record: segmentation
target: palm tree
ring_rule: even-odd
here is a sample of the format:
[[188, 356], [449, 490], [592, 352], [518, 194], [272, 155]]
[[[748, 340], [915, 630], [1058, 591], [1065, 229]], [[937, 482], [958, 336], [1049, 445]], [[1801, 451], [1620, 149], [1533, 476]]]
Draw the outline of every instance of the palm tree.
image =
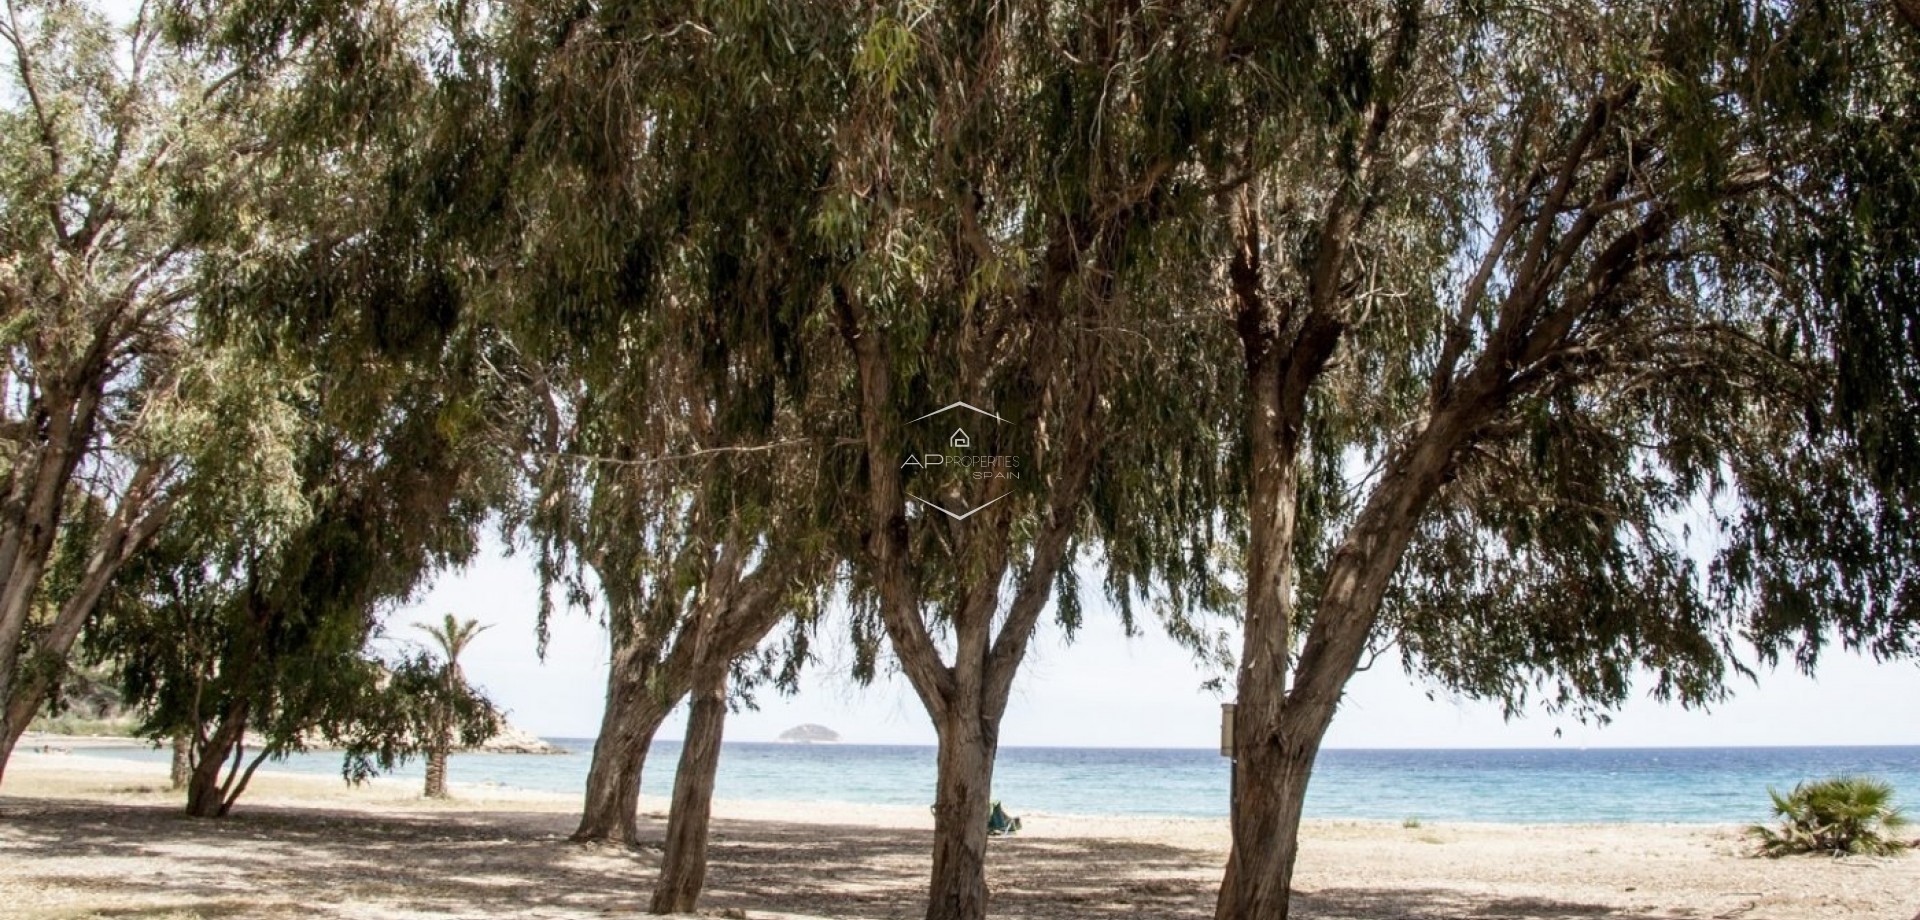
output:
[[462, 621], [449, 612], [441, 625], [422, 624], [417, 627], [428, 633], [441, 652], [442, 662], [440, 693], [434, 703], [430, 732], [424, 794], [431, 798], [447, 798], [446, 780], [449, 755], [453, 746], [452, 703], [464, 685], [464, 677], [459, 666], [459, 657], [476, 636], [489, 627], [471, 619]]
[[1747, 832], [1759, 840], [1759, 855], [1774, 857], [1793, 854], [1812, 853], [1835, 856], [1856, 855], [1892, 855], [1909, 845], [1896, 836], [1909, 822], [1893, 802], [1894, 792], [1891, 784], [1875, 779], [1847, 776], [1799, 784], [1786, 796], [1769, 788], [1775, 816], [1782, 821], [1778, 829], [1755, 824]]

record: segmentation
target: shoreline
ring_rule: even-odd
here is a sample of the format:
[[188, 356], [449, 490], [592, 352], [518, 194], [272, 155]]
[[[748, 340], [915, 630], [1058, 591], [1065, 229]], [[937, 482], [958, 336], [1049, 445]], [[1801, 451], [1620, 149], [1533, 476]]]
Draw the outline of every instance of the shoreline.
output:
[[[65, 920], [127, 914], [182, 920], [228, 916], [373, 920], [532, 916], [583, 920], [632, 911], [643, 902], [658, 866], [665, 800], [643, 796], [640, 848], [567, 844], [577, 818], [577, 796], [454, 782], [452, 801], [423, 800], [414, 782], [386, 777], [352, 788], [337, 778], [262, 769], [232, 815], [217, 821], [185, 818], [160, 762], [22, 751], [0, 785], [0, 898], [26, 920]], [[1303, 918], [1507, 918], [1513, 920], [1736, 918], [1743, 920], [1863, 920], [1908, 917], [1920, 904], [1920, 854], [1884, 859], [1751, 859], [1736, 828], [1723, 825], [1505, 824], [1316, 819], [1304, 823], [1297, 889]], [[916, 915], [923, 903], [932, 816], [912, 807], [728, 799], [715, 802], [706, 911], [753, 918], [790, 914], [845, 920], [885, 920]], [[992, 840], [988, 867], [997, 917], [1037, 920], [1207, 920], [1229, 842], [1223, 818], [1027, 814], [1022, 834]]]
[[[1412, 829], [1444, 827], [1477, 828], [1655, 828], [1741, 830], [1746, 824], [1726, 821], [1477, 821], [1414, 816]], [[71, 749], [44, 754], [26, 744], [31, 733], [21, 741], [18, 754], [72, 758], [90, 768], [108, 770], [128, 765], [137, 771], [155, 762], [91, 756], [87, 750], [158, 750], [145, 739], [104, 736], [45, 736], [49, 745]], [[731, 813], [745, 814], [770, 808], [782, 813], [825, 807], [899, 813], [899, 820], [887, 826], [919, 827], [917, 807], [829, 798], [806, 799], [739, 797], [714, 799], [716, 814], [726, 805]], [[1023, 820], [1100, 821], [1166, 821], [1225, 826], [1226, 816], [1143, 812], [1084, 812], [1013, 808]], [[524, 796], [530, 800], [564, 802], [576, 806], [584, 790], [565, 792], [500, 783], [453, 780], [449, 783], [455, 791], [464, 789], [489, 801]], [[353, 788], [336, 776], [306, 771], [278, 769], [269, 761], [256, 773], [256, 782], [265, 777], [332, 783], [339, 791], [350, 792]], [[1339, 817], [1308, 817], [1306, 825], [1407, 828], [1407, 818]], [[410, 789], [419, 784], [415, 778], [382, 775], [367, 782]], [[657, 800], [661, 808], [666, 808], [666, 798], [645, 794], [642, 805]], [[311, 753], [329, 753], [332, 749], [318, 749]], [[459, 753], [500, 753], [476, 751]]]
[[[1908, 742], [1884, 742], [1865, 744], [1646, 745], [1637, 745], [1406, 747], [1328, 746], [1322, 751], [1331, 753], [1461, 753], [1474, 754], [1550, 752], [1554, 754], [1733, 751], [1853, 751], [1920, 750], [1920, 740]], [[22, 746], [31, 740], [91, 747], [155, 747], [155, 743], [136, 735], [69, 734], [28, 730], [22, 737]], [[999, 750], [1060, 751], [1217, 753], [1215, 748], [1203, 746], [1159, 746], [1143, 745], [1085, 746], [1021, 744], [1002, 744]], [[777, 739], [728, 739], [725, 744], [788, 747], [910, 749], [937, 750], [932, 742], [911, 744], [849, 741], [785, 741]], [[590, 747], [595, 738], [583, 736], [549, 736], [528, 734], [548, 743], [575, 742]], [[658, 738], [659, 743], [680, 744], [683, 738]], [[494, 753], [516, 754], [520, 751], [499, 751]]]

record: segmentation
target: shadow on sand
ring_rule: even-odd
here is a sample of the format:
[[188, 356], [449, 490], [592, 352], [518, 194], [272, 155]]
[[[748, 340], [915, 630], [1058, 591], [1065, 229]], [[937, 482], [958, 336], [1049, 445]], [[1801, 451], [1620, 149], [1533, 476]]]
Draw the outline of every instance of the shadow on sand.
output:
[[[85, 917], [586, 917], [635, 916], [644, 908], [659, 857], [657, 848], [584, 847], [565, 842], [573, 817], [555, 813], [454, 811], [387, 815], [318, 808], [249, 807], [221, 821], [187, 819], [170, 806], [0, 797], [0, 866], [19, 883], [64, 891]], [[703, 914], [764, 909], [839, 918], [915, 918], [922, 915], [929, 832], [839, 825], [716, 821]], [[1146, 842], [1091, 839], [1016, 838], [994, 840], [990, 864], [995, 918], [1144, 918], [1190, 920], [1210, 919], [1219, 868], [1213, 855]], [[1300, 893], [1296, 915], [1305, 918], [1499, 918], [1503, 920], [1650, 920], [1602, 906], [1529, 899], [1472, 899], [1453, 891], [1340, 887]]]

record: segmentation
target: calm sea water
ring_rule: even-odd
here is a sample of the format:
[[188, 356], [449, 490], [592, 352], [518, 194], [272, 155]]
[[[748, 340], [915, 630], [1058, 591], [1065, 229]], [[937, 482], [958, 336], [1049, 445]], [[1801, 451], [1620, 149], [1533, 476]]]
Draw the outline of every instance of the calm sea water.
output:
[[[1330, 750], [1323, 753], [1309, 792], [1310, 817], [1499, 822], [1754, 822], [1767, 818], [1767, 787], [1789, 788], [1797, 781], [1845, 773], [1869, 775], [1892, 781], [1910, 811], [1920, 811], [1920, 747], [1725, 748], [1470, 750]], [[1213, 817], [1226, 815], [1229, 765], [1213, 750], [1041, 748], [1003, 748], [995, 776], [995, 793], [1014, 813], [1125, 814]], [[722, 798], [787, 800], [923, 806], [933, 798], [935, 762], [931, 747], [728, 743], [723, 750], [716, 795]], [[456, 754], [450, 766], [453, 781], [569, 793], [583, 790], [592, 740], [560, 738], [547, 740], [577, 753], [557, 756]], [[652, 750], [642, 788], [648, 795], [668, 795], [680, 744], [660, 741]], [[295, 755], [273, 769], [338, 775], [338, 754]], [[130, 749], [87, 753], [141, 760], [165, 760], [165, 751]], [[421, 766], [416, 762], [397, 775], [418, 778]]]

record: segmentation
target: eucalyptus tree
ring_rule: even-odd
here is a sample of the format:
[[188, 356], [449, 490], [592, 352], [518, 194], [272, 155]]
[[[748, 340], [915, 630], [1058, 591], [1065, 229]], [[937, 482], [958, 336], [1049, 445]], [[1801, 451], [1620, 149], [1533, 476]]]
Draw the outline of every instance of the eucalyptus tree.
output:
[[[574, 839], [638, 842], [638, 787], [652, 737], [673, 709], [693, 690], [722, 692], [734, 662], [753, 650], [780, 623], [791, 616], [812, 619], [818, 584], [832, 572], [832, 559], [799, 537], [806, 525], [790, 517], [758, 515], [752, 506], [718, 502], [683, 483], [657, 503], [644, 500], [629, 472], [598, 475], [590, 499], [591, 531], [571, 538], [542, 533], [555, 559], [591, 555], [592, 584], [604, 608], [613, 644], [606, 706], [589, 773], [582, 818]], [[709, 795], [714, 763], [706, 760], [682, 776], [682, 782], [704, 781]], [[718, 733], [718, 714], [703, 710], [704, 718], [688, 727], [696, 736]], [[709, 463], [669, 475], [675, 481], [689, 475], [725, 476]], [[768, 484], [791, 485], [791, 477], [768, 476]]]
[[843, 342], [838, 365], [858, 443], [840, 455], [859, 521], [855, 594], [867, 623], [876, 622], [935, 726], [939, 742], [929, 918], [978, 918], [988, 909], [985, 863], [993, 768], [1014, 681], [1037, 625], [1050, 608], [1071, 631], [1082, 614], [1075, 560], [1097, 545], [1105, 550], [1110, 594], [1130, 601], [1142, 562], [1167, 560], [1182, 531], [1207, 521], [1213, 506], [1192, 499], [1213, 459], [1206, 380], [1217, 376], [1199, 345], [1211, 332], [1167, 309], [1163, 270], [1187, 240], [1175, 218], [1205, 201], [1205, 177], [1186, 167], [1215, 121], [1212, 88], [1224, 60], [1208, 7], [1195, 3], [1145, 9], [1093, 4], [1014, 2], [919, 9], [877, 3], [863, 10], [859, 46], [846, 66], [851, 88], [834, 169], [815, 223], [838, 269], [830, 314]]
[[[498, 83], [497, 136], [508, 138], [495, 164], [516, 219], [496, 235], [512, 262], [496, 271], [484, 313], [516, 349], [514, 377], [535, 407], [524, 419], [532, 498], [519, 520], [536, 544], [543, 581], [577, 605], [601, 608], [613, 639], [607, 699], [575, 840], [637, 841], [639, 780], [653, 733], [691, 688], [723, 686], [730, 666], [789, 616], [807, 619], [837, 566], [815, 524], [809, 424], [801, 412], [804, 352], [795, 323], [814, 275], [791, 240], [800, 230], [792, 200], [815, 184], [825, 137], [814, 124], [784, 122], [753, 73], [757, 56], [776, 53], [759, 40], [773, 11], [725, 8], [674, 11], [694, 24], [684, 32], [658, 24], [641, 4], [576, 9], [554, 21], [544, 9], [504, 17], [487, 45]], [[670, 847], [670, 864], [695, 870], [664, 886], [688, 904], [698, 891], [698, 870], [705, 825], [703, 805], [698, 821], [674, 823], [691, 845]], [[681, 773], [692, 799], [710, 795], [714, 762]], [[720, 722], [703, 706], [695, 726], [717, 736]], [[797, 126], [816, 131], [810, 138], [781, 133]]]
[[[806, 440], [792, 421], [761, 420], [739, 414], [731, 399], [750, 398], [759, 382], [750, 362], [718, 370], [722, 379], [711, 385], [686, 361], [700, 346], [646, 348], [614, 335], [604, 340], [644, 364], [574, 382], [572, 399], [556, 397], [550, 379], [568, 374], [566, 362], [539, 362], [543, 394], [554, 401], [548, 419], [567, 419], [565, 433], [535, 452], [532, 511], [524, 525], [535, 541], [543, 580], [577, 605], [602, 612], [612, 643], [607, 700], [592, 760], [577, 840], [638, 841], [638, 788], [651, 740], [661, 723], [692, 689], [724, 685], [732, 663], [752, 650], [783, 620], [811, 621], [818, 597], [837, 567], [814, 526]], [[713, 764], [681, 774], [683, 783], [704, 777], [710, 788]], [[689, 728], [718, 730], [718, 722], [704, 719]]]
[[[752, 453], [797, 425], [785, 417], [778, 381], [799, 376], [791, 317], [805, 301], [803, 265], [782, 250], [781, 202], [752, 194], [812, 188], [786, 176], [807, 163], [784, 157], [778, 121], [750, 104], [765, 87], [743, 78], [713, 87], [697, 34], [656, 30], [652, 15], [687, 11], [633, 4], [493, 8], [464, 4], [341, 4], [318, 8], [264, 1], [240, 5], [184, 4], [186, 31], [264, 85], [287, 85], [285, 136], [328, 158], [382, 158], [387, 195], [348, 195], [386, 203], [392, 220], [429, 234], [431, 249], [409, 240], [396, 247], [444, 296], [440, 302], [364, 303], [367, 323], [435, 326], [451, 312], [498, 337], [487, 370], [512, 393], [487, 420], [494, 442], [519, 453], [529, 487], [525, 501], [506, 502], [507, 520], [535, 543], [544, 584], [580, 605], [601, 594], [615, 644], [607, 710], [590, 777], [580, 839], [635, 838], [640, 771], [653, 730], [692, 683], [756, 644], [785, 614], [807, 612], [808, 585], [826, 580], [835, 560], [813, 548], [788, 464], [748, 466]], [[739, 158], [708, 155], [723, 119]]]
[[[705, 880], [710, 811], [727, 712], [733, 703], [728, 689], [737, 683], [743, 691], [771, 677], [783, 691], [793, 691], [799, 668], [806, 664], [808, 636], [819, 611], [825, 586], [835, 571], [834, 559], [817, 538], [793, 539], [788, 532], [810, 533], [804, 520], [796, 520], [794, 510], [765, 521], [763, 535], [752, 543], [737, 536], [747, 518], [737, 506], [731, 523], [737, 534], [717, 546], [716, 564], [701, 584], [699, 593], [674, 638], [675, 653], [686, 647], [684, 677], [674, 671], [675, 654], [669, 653], [662, 671], [663, 684], [689, 698], [687, 725], [670, 800], [661, 865], [649, 909], [656, 914], [680, 914], [694, 911]], [[755, 674], [751, 652], [783, 621], [791, 624], [785, 644], [762, 650]], [[784, 486], [794, 483], [791, 477], [769, 477], [768, 481]]]
[[[236, 525], [232, 517], [203, 522], [194, 535], [213, 559], [229, 560], [214, 572], [208, 654], [167, 678], [192, 685], [191, 706], [167, 720], [200, 733], [188, 811], [198, 815], [224, 814], [246, 783], [246, 772], [217, 781], [219, 759], [237, 754], [249, 729], [267, 739], [250, 766], [302, 747], [314, 733], [335, 741], [377, 703], [384, 667], [367, 652], [388, 607], [409, 598], [435, 574], [470, 561], [477, 549], [479, 533], [512, 487], [512, 453], [494, 435], [510, 409], [494, 368], [501, 359], [499, 341], [488, 329], [460, 321], [461, 292], [449, 275], [449, 260], [433, 256], [440, 241], [412, 210], [367, 194], [368, 210], [293, 211], [290, 246], [227, 264], [212, 323], [224, 335], [256, 343], [277, 367], [303, 385], [288, 396], [304, 423], [287, 445], [306, 512], [294, 525], [269, 535]], [[350, 187], [384, 186], [386, 174], [373, 171], [343, 177]], [[296, 163], [288, 168], [310, 184], [325, 181]]]
[[1920, 486], [1920, 425], [1910, 407], [1920, 401], [1920, 348], [1914, 347], [1913, 330], [1920, 327], [1920, 301], [1910, 293], [1920, 288], [1920, 266], [1911, 256], [1920, 249], [1920, 175], [1910, 154], [1920, 140], [1920, 3], [1899, 0], [1867, 7], [1849, 44], [1860, 71], [1874, 76], [1848, 84], [1846, 109], [1825, 119], [1819, 144], [1808, 144], [1809, 176], [1825, 177], [1802, 193], [1812, 206], [1799, 209], [1799, 220], [1782, 228], [1785, 238], [1797, 242], [1809, 267], [1806, 277], [1835, 308], [1832, 334], [1825, 338], [1836, 366], [1836, 420], [1879, 488], [1909, 492]]
[[[346, 387], [324, 382], [295, 403], [311, 422], [294, 430], [288, 458], [301, 501], [276, 528], [264, 529], [218, 504], [183, 503], [170, 526], [115, 592], [123, 595], [87, 638], [94, 655], [122, 667], [126, 695], [145, 711], [147, 730], [162, 738], [187, 731], [193, 768], [188, 787], [188, 813], [205, 818], [227, 814], [260, 764], [322, 741], [355, 749], [372, 747], [390, 764], [397, 741], [367, 740], [368, 726], [407, 728], [405, 750], [427, 747], [423, 727], [384, 711], [406, 701], [386, 692], [390, 669], [372, 653], [386, 608], [409, 597], [430, 575], [470, 559], [502, 479], [489, 446], [477, 442], [463, 393], [473, 365], [437, 359], [402, 374], [371, 359], [359, 361], [359, 379]], [[365, 773], [365, 758], [350, 762], [350, 778]], [[376, 378], [395, 388], [391, 392], [371, 388]], [[257, 750], [247, 752], [250, 735], [262, 739]]]
[[[1407, 669], [1466, 695], [1592, 714], [1625, 700], [1639, 671], [1651, 676], [1653, 694], [1697, 706], [1721, 698], [1747, 638], [1763, 659], [1790, 651], [1809, 668], [1829, 637], [1885, 655], [1911, 651], [1914, 543], [1896, 492], [1877, 488], [1833, 428], [1835, 301], [1806, 282], [1805, 211], [1830, 213], [1837, 197], [1816, 164], [1868, 72], [1911, 65], [1876, 57], [1860, 14], [1814, 4], [1570, 6], [1547, 15], [1527, 5], [1401, 2], [1255, 10], [1224, 20], [1222, 40], [1244, 58], [1224, 105], [1237, 125], [1204, 162], [1221, 186], [1208, 230], [1215, 247], [1209, 297], [1239, 341], [1242, 446], [1231, 467], [1240, 492], [1222, 523], [1244, 528], [1231, 853], [1216, 912], [1221, 919], [1286, 917], [1302, 806], [1317, 752], [1348, 681], [1368, 657], [1396, 643]], [[1168, 578], [1211, 589], [1209, 572], [1169, 572]]]
[[[207, 433], [190, 431], [195, 399], [209, 395], [205, 353], [188, 346], [197, 286], [191, 263], [202, 242], [201, 204], [224, 195], [249, 162], [233, 148], [241, 133], [208, 102], [204, 73], [160, 41], [154, 18], [144, 4], [129, 23], [117, 24], [89, 4], [14, 1], [0, 11], [0, 48], [6, 55], [0, 130], [0, 336], [6, 364], [0, 371], [0, 766], [64, 669], [69, 652], [117, 569], [162, 526], [188, 453]], [[65, 533], [82, 568], [56, 596], [45, 583], [51, 552]]]
[[[782, 621], [793, 624], [785, 658], [762, 666], [778, 669], [778, 682], [790, 688], [806, 655], [806, 636], [837, 565], [811, 521], [804, 455], [777, 451], [734, 453], [721, 446], [705, 459], [671, 458], [623, 462], [572, 455], [553, 459], [562, 464], [588, 466], [589, 490], [542, 499], [546, 517], [534, 525], [547, 565], [570, 568], [575, 592], [596, 591], [612, 636], [607, 702], [589, 773], [582, 819], [574, 839], [638, 843], [638, 789], [652, 737], [670, 712], [690, 694], [693, 700], [670, 810], [663, 864], [653, 902], [655, 913], [691, 911], [704, 879], [707, 823], [731, 676]], [[583, 496], [577, 530], [559, 530], [557, 509]], [[628, 445], [640, 438], [629, 428]]]
[[[383, 5], [346, 18], [351, 27], [313, 32], [324, 16], [304, 15], [291, 25], [261, 5], [171, 5], [170, 35], [223, 70], [218, 107], [245, 127], [250, 167], [203, 218], [199, 231], [212, 241], [196, 253], [196, 333], [259, 366], [250, 385], [292, 421], [277, 443], [297, 510], [266, 528], [249, 526], [250, 503], [220, 499], [228, 481], [201, 469], [150, 577], [128, 583], [129, 608], [155, 611], [103, 630], [100, 643], [128, 660], [128, 689], [149, 707], [152, 731], [188, 731], [194, 756], [188, 811], [197, 815], [225, 814], [261, 761], [300, 748], [316, 735], [339, 741], [376, 701], [388, 669], [367, 650], [387, 607], [411, 595], [430, 575], [471, 558], [481, 524], [510, 487], [511, 448], [493, 437], [511, 414], [495, 367], [511, 357], [490, 327], [470, 319], [472, 264], [448, 208], [457, 171], [431, 158], [446, 151], [424, 142], [455, 97], [430, 93], [446, 66], [432, 49], [433, 8]], [[249, 732], [265, 737], [263, 749], [242, 765]], [[154, 628], [181, 637], [174, 643], [149, 643]]]

